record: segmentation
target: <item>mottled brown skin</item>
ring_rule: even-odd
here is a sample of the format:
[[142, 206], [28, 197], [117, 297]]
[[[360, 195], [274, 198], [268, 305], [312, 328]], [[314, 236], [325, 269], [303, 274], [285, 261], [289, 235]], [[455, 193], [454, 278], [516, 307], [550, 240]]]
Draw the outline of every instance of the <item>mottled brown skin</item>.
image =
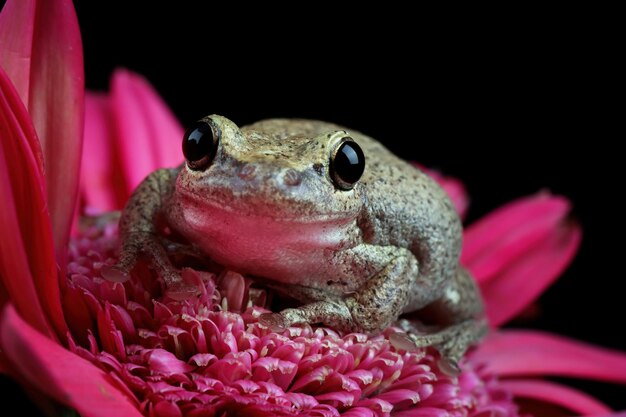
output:
[[[445, 192], [426, 174], [395, 156], [375, 140], [355, 131], [320, 121], [276, 119], [262, 121], [240, 129], [228, 119], [216, 115], [207, 117], [220, 133], [220, 143], [214, 161], [203, 170], [192, 170], [187, 163], [180, 168], [159, 170], [148, 176], [133, 194], [121, 218], [122, 251], [119, 264], [107, 274], [114, 279], [126, 276], [140, 253], [148, 255], [172, 292], [186, 293], [179, 272], [171, 265], [158, 232], [157, 221], [163, 221], [212, 260], [232, 270], [258, 277], [270, 286], [305, 303], [300, 307], [262, 316], [262, 324], [280, 328], [299, 323], [323, 323], [341, 331], [378, 332], [393, 323], [403, 313], [423, 310], [445, 328], [435, 333], [410, 336], [416, 346], [436, 345], [452, 370], [469, 345], [477, 340], [485, 329], [481, 299], [471, 277], [459, 265], [462, 231], [459, 217]], [[366, 168], [359, 182], [349, 191], [337, 187], [330, 172], [330, 160], [339, 143], [348, 135], [360, 145], [366, 157]]]

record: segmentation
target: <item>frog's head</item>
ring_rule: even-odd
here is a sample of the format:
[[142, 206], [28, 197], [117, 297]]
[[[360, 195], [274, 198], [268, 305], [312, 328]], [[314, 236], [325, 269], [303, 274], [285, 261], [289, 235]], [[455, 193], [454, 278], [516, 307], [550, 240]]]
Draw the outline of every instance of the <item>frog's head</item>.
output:
[[301, 120], [276, 119], [259, 122], [241, 129], [228, 119], [215, 115], [204, 118], [193, 125], [185, 134], [183, 140], [183, 150], [186, 160], [177, 180], [177, 194], [207, 208], [207, 216], [213, 210], [230, 211], [242, 216], [264, 217], [278, 221], [319, 222], [353, 220], [363, 207], [363, 190], [359, 181], [365, 169], [365, 158], [362, 149], [347, 132], [331, 124]]

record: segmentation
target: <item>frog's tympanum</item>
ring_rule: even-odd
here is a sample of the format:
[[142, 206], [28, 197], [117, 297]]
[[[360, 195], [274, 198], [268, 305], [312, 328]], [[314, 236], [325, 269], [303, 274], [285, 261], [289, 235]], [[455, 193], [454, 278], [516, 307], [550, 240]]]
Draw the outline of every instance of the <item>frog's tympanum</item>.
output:
[[261, 324], [281, 328], [299, 323], [321, 323], [341, 331], [375, 333], [394, 323], [401, 314], [412, 312], [428, 318], [439, 326], [437, 330], [410, 336], [415, 346], [436, 345], [452, 371], [467, 348], [485, 329], [481, 300], [473, 280], [459, 264], [462, 230], [458, 215], [446, 194], [434, 181], [418, 169], [398, 158], [375, 140], [359, 132], [321, 121], [278, 119], [265, 120], [240, 128], [224, 117], [213, 115], [200, 120], [183, 137], [183, 152], [187, 161], [180, 168], [158, 170], [147, 177], [134, 192], [123, 213], [120, 225], [123, 242], [119, 264], [107, 272], [107, 276], [128, 276], [139, 255], [145, 255], [173, 293], [184, 287], [180, 271], [172, 265], [167, 255], [164, 231], [177, 234], [204, 256], [228, 269], [255, 277], [268, 286], [301, 302], [302, 306], [260, 316]]

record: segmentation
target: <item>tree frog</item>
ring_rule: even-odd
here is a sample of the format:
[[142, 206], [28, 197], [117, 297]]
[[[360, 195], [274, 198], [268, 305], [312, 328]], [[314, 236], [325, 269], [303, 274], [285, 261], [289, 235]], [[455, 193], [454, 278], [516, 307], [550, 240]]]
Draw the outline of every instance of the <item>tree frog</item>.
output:
[[462, 233], [461, 222], [450, 200], [438, 184], [416, 167], [398, 158], [377, 141], [359, 132], [322, 121], [287, 119], [264, 120], [241, 128], [225, 117], [212, 114], [195, 123], [183, 136], [182, 147], [186, 162], [177, 169], [160, 169], [149, 175], [133, 193], [122, 214], [120, 225], [122, 246], [119, 263], [104, 273], [110, 279], [125, 280], [140, 254], [148, 257], [172, 294], [185, 289], [181, 274], [171, 263], [164, 247], [163, 229], [178, 234], [205, 256], [228, 269], [259, 278], [269, 286], [300, 301], [302, 306], [260, 316], [261, 323], [278, 329], [300, 323], [322, 323], [343, 332], [377, 333], [396, 321], [401, 314], [415, 312], [439, 325], [438, 330], [428, 333], [415, 332], [399, 344], [419, 346], [436, 345], [451, 372], [466, 350], [486, 329], [481, 298], [472, 278], [459, 264]]

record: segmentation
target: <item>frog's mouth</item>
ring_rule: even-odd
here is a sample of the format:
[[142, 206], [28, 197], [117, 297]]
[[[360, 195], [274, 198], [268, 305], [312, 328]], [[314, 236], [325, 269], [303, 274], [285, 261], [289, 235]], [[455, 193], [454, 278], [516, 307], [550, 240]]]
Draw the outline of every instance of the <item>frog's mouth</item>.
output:
[[201, 196], [194, 193], [188, 193], [187, 197], [193, 199], [196, 205], [200, 204], [204, 206], [206, 214], [217, 213], [226, 213], [232, 217], [244, 217], [271, 220], [278, 223], [345, 223], [350, 221], [356, 217], [346, 213], [322, 213], [306, 206], [293, 207], [289, 210], [285, 210], [285, 206], [279, 206], [269, 203], [264, 199], [260, 202], [250, 198], [233, 198], [227, 201], [221, 197], [207, 195]]
[[[322, 224], [329, 223], [348, 223], [356, 219], [358, 213], [350, 211], [345, 205], [341, 206], [341, 210], [336, 210], [332, 201], [323, 201], [314, 203], [300, 198], [295, 199], [281, 193], [277, 193], [270, 196], [264, 194], [236, 193], [232, 189], [220, 188], [214, 188], [209, 192], [200, 193], [193, 189], [179, 187], [176, 192], [181, 199], [180, 203], [183, 207], [187, 206], [202, 207], [205, 214], [218, 213], [226, 213], [231, 217], [244, 217], [270, 220], [279, 223], [318, 223]], [[320, 206], [330, 210], [320, 211]]]

